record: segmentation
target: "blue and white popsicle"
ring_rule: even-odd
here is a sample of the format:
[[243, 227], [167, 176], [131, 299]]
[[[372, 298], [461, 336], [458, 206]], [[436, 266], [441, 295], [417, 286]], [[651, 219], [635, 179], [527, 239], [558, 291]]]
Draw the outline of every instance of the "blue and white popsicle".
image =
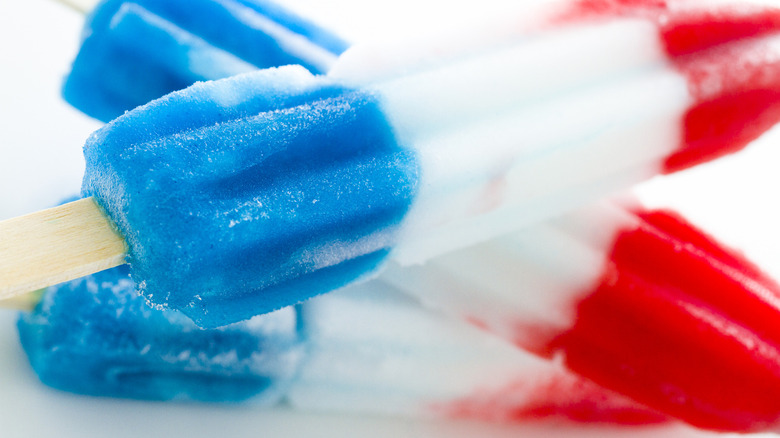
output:
[[471, 418], [489, 421], [524, 421], [552, 418], [578, 421], [639, 424], [666, 421], [665, 417], [564, 371], [553, 363], [538, 359], [467, 325], [427, 311], [389, 285], [379, 282], [357, 286], [309, 301], [298, 308], [287, 308], [220, 329], [201, 329], [177, 312], [150, 308], [134, 290], [126, 268], [120, 267], [49, 289], [35, 311], [21, 316], [18, 325], [22, 343], [36, 372], [44, 383], [59, 389], [88, 395], [144, 399], [256, 404], [262, 406], [284, 403], [301, 410], [451, 418]]
[[97, 119], [108, 121], [137, 106], [198, 81], [218, 79], [262, 68], [291, 64], [301, 65], [316, 73], [324, 73], [349, 44], [333, 33], [268, 0], [104, 0], [95, 6], [85, 23], [81, 47], [63, 87], [63, 97], [76, 108]]
[[[83, 192], [95, 197], [126, 239], [135, 277], [150, 301], [179, 309], [203, 326], [224, 325], [290, 304], [376, 274], [389, 257], [403, 265], [417, 264], [440, 254], [481, 242], [561, 213], [656, 174], [675, 170], [739, 149], [773, 125], [780, 116], [780, 44], [774, 27], [754, 24], [756, 14], [778, 14], [773, 8], [728, 16], [728, 10], [694, 9], [678, 16], [667, 10], [663, 20], [641, 8], [556, 23], [502, 37], [440, 55], [438, 42], [430, 45], [429, 57], [419, 56], [425, 42], [416, 42], [414, 56], [404, 59], [404, 46], [379, 50], [358, 46], [345, 53], [327, 76], [315, 76], [301, 67], [284, 67], [192, 86], [125, 114], [93, 135], [86, 146], [87, 169]], [[683, 50], [671, 44], [669, 24], [694, 30], [695, 44]], [[717, 32], [730, 27], [751, 29], [749, 36]], [[200, 290], [182, 289], [179, 278], [191, 278]]]

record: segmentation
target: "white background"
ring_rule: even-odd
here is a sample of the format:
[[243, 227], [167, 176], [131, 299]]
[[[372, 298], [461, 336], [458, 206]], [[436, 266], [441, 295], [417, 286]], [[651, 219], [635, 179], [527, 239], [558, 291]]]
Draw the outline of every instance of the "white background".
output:
[[[0, 310], [0, 436], [116, 437], [133, 436], [249, 436], [294, 437], [326, 436], [351, 437], [473, 437], [624, 436], [629, 437], [710, 436], [680, 427], [637, 430], [625, 428], [607, 431], [596, 428], [552, 428], [540, 425], [501, 427], [464, 422], [447, 422], [303, 414], [285, 411], [260, 411], [247, 407], [220, 407], [196, 405], [174, 405], [88, 398], [56, 392], [40, 385], [29, 368], [16, 339], [14, 311]], [[78, 46], [78, 35], [84, 19], [78, 13], [48, 0], [0, 0], [0, 125], [0, 220], [47, 207], [78, 191], [83, 167], [80, 148], [88, 134], [101, 125], [70, 108], [59, 97], [59, 85]], [[673, 206], [726, 242], [740, 248], [773, 275], [780, 277], [780, 213], [777, 190], [780, 185], [780, 131], [774, 131], [739, 155], [667, 178], [659, 178], [639, 188], [640, 196], [653, 206]], [[436, 22], [451, 25], [486, 7], [500, 8], [500, 0], [481, 0], [455, 8], [451, 2], [444, 8], [434, 0], [411, 0], [375, 2], [351, 0], [290, 0], [294, 8], [315, 18], [353, 40], [391, 34], [399, 29]]]

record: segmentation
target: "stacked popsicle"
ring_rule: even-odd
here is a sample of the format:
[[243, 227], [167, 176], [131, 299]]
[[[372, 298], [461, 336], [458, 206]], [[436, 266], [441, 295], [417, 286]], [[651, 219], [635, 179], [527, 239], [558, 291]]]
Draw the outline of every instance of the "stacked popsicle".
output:
[[126, 267], [120, 267], [49, 289], [35, 311], [20, 318], [19, 329], [23, 345], [40, 379], [54, 387], [83, 394], [161, 400], [189, 400], [213, 402], [251, 402], [265, 407], [284, 400], [300, 409], [418, 416], [465, 417], [494, 421], [522, 421], [552, 417], [578, 421], [641, 424], [665, 421], [665, 417], [571, 374], [553, 364], [525, 353], [465, 324], [427, 311], [386, 283], [378, 282], [357, 286], [246, 321], [218, 329], [201, 329], [177, 312], [150, 308], [134, 289]]
[[[355, 48], [338, 62], [329, 77], [315, 78], [298, 69], [287, 68], [194, 87], [131, 112], [97, 133], [88, 146], [87, 192], [96, 196], [128, 240], [136, 276], [151, 299], [183, 310], [201, 324], [216, 325], [245, 318], [334, 288], [373, 273], [388, 255], [402, 266], [478, 242], [556, 214], [655, 173], [675, 170], [742, 147], [778, 121], [777, 11], [762, 8], [714, 9], [664, 2], [576, 2], [573, 7], [550, 10], [532, 26], [497, 27], [498, 32], [455, 50], [432, 44], [398, 60], [375, 63], [370, 48]], [[753, 323], [715, 297], [704, 297], [691, 290], [702, 286], [670, 274], [645, 272], [619, 249], [651, 248], [653, 254], [676, 254], [678, 246], [698, 246], [679, 257], [707, 278], [726, 279], [745, 305], [773, 318], [775, 286], [741, 260], [721, 252], [672, 216], [613, 210], [588, 223], [590, 215], [545, 227], [546, 237], [526, 248], [522, 263], [540, 263], [542, 271], [531, 270], [530, 283], [557, 294], [547, 302], [518, 303], [506, 292], [514, 290], [515, 279], [500, 282], [516, 267], [503, 256], [495, 256], [509, 271], [476, 271], [480, 257], [460, 252], [433, 262], [434, 268], [418, 273], [388, 274], [391, 281], [459, 314], [469, 308], [469, 318], [545, 355], [563, 351], [571, 368], [695, 424], [718, 429], [760, 430], [776, 421], [776, 406], [767, 398], [752, 400], [758, 385], [734, 398], [730, 390], [715, 394], [708, 385], [733, 372], [755, 373], [756, 382], [777, 380], [774, 363], [741, 344], [760, 341], [764, 352], [776, 351], [765, 323]], [[671, 366], [654, 367], [665, 357], [639, 353], [632, 363], [612, 362], [650, 326], [655, 329], [643, 339], [658, 347], [668, 338], [651, 322], [623, 337], [603, 338], [599, 333], [614, 333], [601, 316], [617, 308], [638, 309], [647, 304], [682, 309], [670, 319], [678, 329], [705, 324], [711, 332], [697, 340], [711, 359], [728, 357], [726, 366], [688, 382], [696, 366], [678, 374]], [[475, 289], [468, 294], [437, 297], [441, 290], [424, 277], [457, 270], [459, 290]], [[475, 252], [524, 253], [508, 242], [486, 244]], [[649, 283], [645, 294], [620, 305], [621, 292]], [[547, 264], [534, 261], [540, 247], [550, 251]], [[556, 260], [583, 260], [567, 272]], [[616, 268], [630, 280], [614, 283]], [[635, 316], [615, 325], [619, 328], [636, 323]], [[613, 255], [606, 271], [601, 269], [605, 254]], [[655, 377], [648, 383], [637, 383], [636, 375]]]
[[[345, 54], [329, 75], [316, 77], [301, 68], [285, 67], [194, 85], [125, 114], [94, 134], [85, 147], [87, 166], [83, 190], [98, 201], [130, 245], [128, 257], [139, 285], [152, 301], [182, 310], [202, 325], [221, 325], [264, 313], [374, 274], [390, 258], [407, 265], [492, 238], [582, 205], [642, 179], [738, 149], [777, 122], [780, 83], [779, 40], [768, 26], [750, 39], [737, 34], [724, 43], [709, 38], [722, 29], [754, 21], [770, 12], [731, 16], [727, 8], [715, 17], [702, 13], [669, 17], [677, 28], [703, 29], [697, 47], [690, 47], [684, 56], [661, 46], [655, 21], [643, 18], [586, 18], [501, 40], [508, 43], [485, 44], [480, 51], [427, 57], [424, 65], [399, 62], [381, 79], [361, 68], [371, 64], [376, 52], [359, 49]], [[187, 277], [202, 288], [196, 291], [182, 286], [178, 279]]]
[[545, 358], [559, 357], [567, 368], [600, 384], [699, 427], [720, 430], [759, 430], [776, 425], [780, 408], [770, 388], [779, 383], [780, 365], [775, 355], [780, 347], [774, 322], [780, 317], [780, 286], [743, 257], [723, 247], [673, 213], [661, 211], [624, 210], [613, 205], [600, 205], [509, 237], [436, 258], [423, 267], [394, 268], [384, 276], [388, 282], [432, 305], [459, 316]]

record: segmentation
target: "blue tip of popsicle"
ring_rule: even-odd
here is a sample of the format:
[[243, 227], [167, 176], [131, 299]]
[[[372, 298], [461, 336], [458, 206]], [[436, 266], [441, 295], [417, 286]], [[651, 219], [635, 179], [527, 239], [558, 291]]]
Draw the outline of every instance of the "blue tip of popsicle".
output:
[[347, 49], [348, 44], [333, 34], [269, 2], [262, 0], [138, 0], [131, 2], [120, 0], [106, 0], [98, 5], [86, 22], [81, 48], [63, 87], [63, 96], [69, 103], [89, 115], [104, 121], [110, 120], [133, 108], [170, 92], [184, 88], [197, 81], [217, 79], [259, 68], [293, 64], [301, 65], [315, 73], [322, 73], [327, 69], [330, 59]]
[[199, 84], [127, 113], [97, 132], [84, 147], [87, 166], [83, 188], [86, 195], [93, 195], [115, 222], [130, 246], [128, 259], [142, 291], [153, 302], [181, 310], [203, 327], [221, 326], [286, 306], [347, 284], [372, 272], [385, 258], [397, 239], [397, 228], [408, 211], [417, 190], [419, 170], [415, 154], [399, 145], [374, 96], [332, 84], [327, 78], [315, 77], [299, 67], [285, 67]]
[[288, 384], [294, 377], [303, 358], [303, 350], [296, 309], [289, 308], [257, 318], [242, 325], [208, 330], [197, 328], [189, 319], [177, 312], [152, 309], [136, 291], [124, 266], [50, 288], [34, 312], [20, 316], [18, 327], [22, 344], [35, 371], [43, 382], [55, 388], [88, 395], [160, 400], [185, 400], [211, 402], [237, 402], [250, 399], [261, 404], [274, 404], [282, 397]]

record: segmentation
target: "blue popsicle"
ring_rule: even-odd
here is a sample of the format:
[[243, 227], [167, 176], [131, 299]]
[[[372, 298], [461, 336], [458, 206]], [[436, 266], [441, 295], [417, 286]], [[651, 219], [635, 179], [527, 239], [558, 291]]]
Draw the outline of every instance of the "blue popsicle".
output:
[[77, 393], [141, 399], [238, 402], [250, 399], [262, 404], [274, 404], [279, 400], [296, 374], [303, 355], [296, 309], [286, 308], [253, 322], [250, 331], [244, 327], [228, 327], [212, 330], [200, 330], [186, 317], [176, 312], [154, 310], [135, 292], [126, 267], [119, 267], [52, 288], [46, 295], [34, 313], [23, 315], [18, 323], [22, 343], [34, 368], [44, 382], [54, 387]]
[[[153, 300], [183, 311], [201, 326], [222, 325], [270, 311], [344, 285], [375, 268], [387, 256], [389, 236], [365, 241], [402, 221], [416, 189], [418, 171], [413, 154], [398, 145], [373, 96], [346, 88], [297, 69], [271, 70], [217, 82], [197, 84], [186, 91], [173, 94], [123, 116], [96, 133], [84, 148], [89, 169], [84, 180], [85, 193], [98, 197], [133, 248], [128, 260], [142, 287]], [[202, 286], [196, 291], [181, 286], [182, 277]], [[175, 244], [161, 246], [158, 239], [170, 239]], [[167, 199], [162, 209], [158, 195]], [[160, 161], [159, 152], [169, 158]], [[365, 236], [362, 240], [344, 236]]]
[[72, 105], [91, 116], [107, 122], [126, 111], [170, 92], [184, 88], [197, 81], [217, 79], [260, 68], [291, 64], [302, 65], [316, 73], [325, 72], [338, 55], [348, 47], [347, 43], [332, 33], [270, 1], [262, 0], [105, 0], [97, 5], [86, 21], [82, 45], [64, 85], [63, 96]]

